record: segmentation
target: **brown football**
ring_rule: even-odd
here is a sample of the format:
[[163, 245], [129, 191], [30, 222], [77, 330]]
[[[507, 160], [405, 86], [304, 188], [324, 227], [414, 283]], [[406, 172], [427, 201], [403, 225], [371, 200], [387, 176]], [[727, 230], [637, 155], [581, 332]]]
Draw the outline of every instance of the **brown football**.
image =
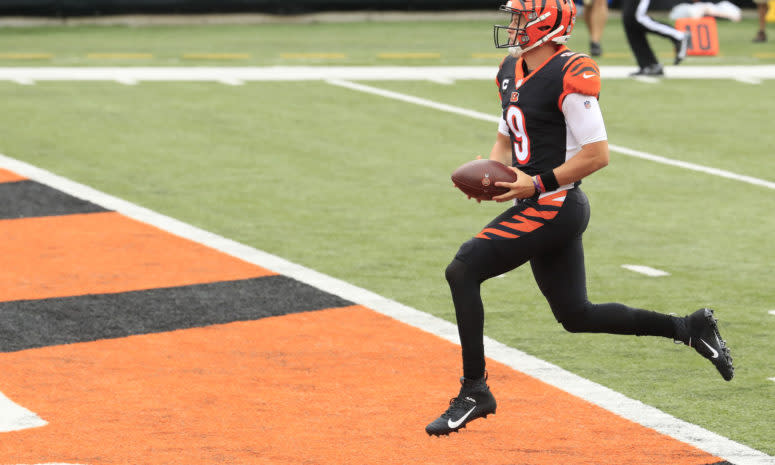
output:
[[516, 181], [517, 177], [516, 173], [502, 163], [488, 159], [479, 159], [463, 164], [452, 173], [451, 178], [455, 186], [465, 193], [466, 195], [479, 200], [492, 200], [492, 197], [508, 192], [508, 188], [495, 186], [495, 182], [512, 182]]

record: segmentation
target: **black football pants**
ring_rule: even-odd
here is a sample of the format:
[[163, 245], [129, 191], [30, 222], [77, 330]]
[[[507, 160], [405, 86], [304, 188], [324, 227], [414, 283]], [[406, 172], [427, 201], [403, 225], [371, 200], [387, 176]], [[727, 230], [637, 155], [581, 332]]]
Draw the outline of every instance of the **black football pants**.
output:
[[[570, 189], [558, 213], [539, 227], [516, 238], [488, 238], [476, 237], [464, 243], [445, 271], [451, 290], [462, 348], [464, 378], [477, 379], [484, 375], [485, 365], [483, 342], [484, 311], [479, 287], [483, 281], [511, 270], [529, 261], [537, 284], [546, 298], [555, 317], [567, 331], [675, 337], [673, 317], [655, 312], [633, 308], [617, 303], [591, 304], [587, 297], [582, 235], [588, 224], [590, 212], [587, 196], [578, 188]], [[528, 200], [511, 207], [491, 222], [485, 230], [500, 224], [514, 224], [514, 218], [528, 218], [542, 209], [535, 200]]]
[[655, 20], [647, 14], [650, 0], [623, 0], [621, 8], [623, 26], [629, 44], [640, 69], [659, 63], [657, 58], [647, 39], [647, 34], [652, 33], [674, 41], [680, 41], [683, 37], [683, 32], [679, 31], [673, 27]]

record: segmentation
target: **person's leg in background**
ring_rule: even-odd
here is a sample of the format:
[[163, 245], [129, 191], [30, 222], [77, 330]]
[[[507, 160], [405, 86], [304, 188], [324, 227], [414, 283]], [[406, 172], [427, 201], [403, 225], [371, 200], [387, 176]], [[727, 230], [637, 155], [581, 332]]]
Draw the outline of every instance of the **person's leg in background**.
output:
[[644, 26], [640, 24], [636, 18], [636, 14], [640, 0], [623, 0], [621, 7], [622, 20], [624, 29], [629, 45], [638, 65], [639, 69], [634, 75], [663, 75], [662, 68], [648, 42], [646, 34], [647, 32]]
[[762, 43], [767, 41], [766, 30], [766, 18], [768, 11], [769, 7], [768, 0], [754, 0], [756, 4], [757, 8], [758, 18], [758, 24], [759, 28], [756, 35], [753, 40], [753, 42], [758, 43]]
[[608, 0], [584, 0], [584, 9], [583, 14], [589, 34], [590, 42], [590, 55], [596, 57], [602, 55], [602, 51], [601, 42], [603, 33], [608, 17]]

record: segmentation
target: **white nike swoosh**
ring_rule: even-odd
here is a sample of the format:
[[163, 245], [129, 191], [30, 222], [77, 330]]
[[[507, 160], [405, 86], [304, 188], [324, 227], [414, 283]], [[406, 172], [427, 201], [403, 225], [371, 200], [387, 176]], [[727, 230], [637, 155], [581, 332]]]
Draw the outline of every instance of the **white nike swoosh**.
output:
[[587, 74], [585, 73], [581, 76], [585, 79], [587, 79], [591, 77], [595, 76], [595, 74]]
[[712, 353], [712, 357], [710, 357], [714, 359], [718, 358], [718, 352], [706, 342], [704, 340], [700, 339], [700, 340]]
[[466, 413], [459, 419], [457, 421], [453, 421], [450, 419], [448, 419], [448, 427], [451, 428], [456, 428], [461, 424], [462, 424], [467, 417], [471, 414], [476, 407], [477, 406], [474, 406]]

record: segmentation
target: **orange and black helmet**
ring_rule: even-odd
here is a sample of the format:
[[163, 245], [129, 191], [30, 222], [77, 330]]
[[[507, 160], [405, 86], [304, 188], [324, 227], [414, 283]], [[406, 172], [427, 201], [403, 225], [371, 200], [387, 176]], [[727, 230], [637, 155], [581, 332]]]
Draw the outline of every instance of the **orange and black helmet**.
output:
[[[500, 10], [509, 14], [511, 22], [508, 26], [494, 25], [494, 40], [496, 48], [509, 48], [512, 55], [518, 56], [528, 50], [550, 41], [563, 45], [569, 37], [575, 24], [576, 8], [573, 0], [511, 0], [501, 6]], [[514, 32], [513, 37], [510, 31]]]

